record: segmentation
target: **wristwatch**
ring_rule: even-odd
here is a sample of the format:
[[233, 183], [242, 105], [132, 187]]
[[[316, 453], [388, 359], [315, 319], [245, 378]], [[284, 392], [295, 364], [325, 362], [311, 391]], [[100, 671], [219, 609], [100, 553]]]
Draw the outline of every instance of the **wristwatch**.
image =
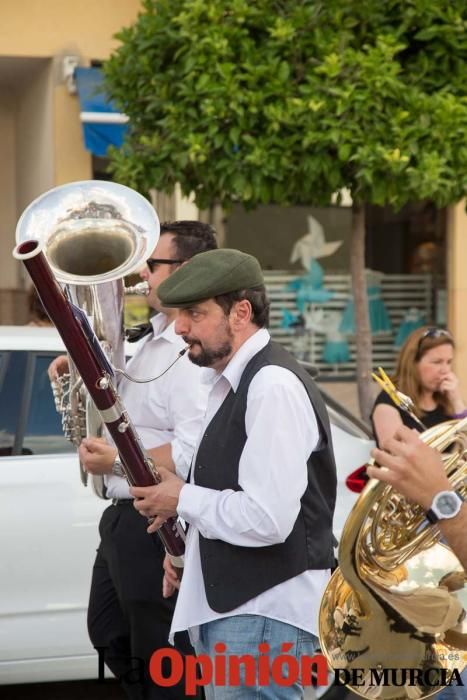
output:
[[125, 474], [121, 460], [117, 457], [116, 457], [112, 466], [111, 473], [116, 476], [123, 478], [125, 478]]
[[449, 519], [455, 517], [460, 511], [463, 501], [461, 494], [455, 491], [449, 491], [441, 491], [434, 496], [430, 509], [426, 513], [427, 518], [432, 524], [436, 523], [440, 520]]

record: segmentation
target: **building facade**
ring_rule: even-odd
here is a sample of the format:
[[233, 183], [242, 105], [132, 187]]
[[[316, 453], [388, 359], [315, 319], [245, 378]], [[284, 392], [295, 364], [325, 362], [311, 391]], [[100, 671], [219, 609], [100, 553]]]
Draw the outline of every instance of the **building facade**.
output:
[[117, 46], [114, 34], [134, 21], [140, 8], [140, 0], [82, 0], [75, 5], [59, 0], [2, 0], [0, 32], [0, 324], [24, 322], [26, 310], [24, 296], [28, 284], [23, 269], [12, 259], [16, 223], [23, 210], [36, 197], [51, 188], [70, 181], [90, 179], [93, 175], [92, 155], [84, 148], [80, 121], [78, 97], [70, 91], [71, 84], [70, 75], [74, 65], [89, 66], [92, 62], [105, 60]]

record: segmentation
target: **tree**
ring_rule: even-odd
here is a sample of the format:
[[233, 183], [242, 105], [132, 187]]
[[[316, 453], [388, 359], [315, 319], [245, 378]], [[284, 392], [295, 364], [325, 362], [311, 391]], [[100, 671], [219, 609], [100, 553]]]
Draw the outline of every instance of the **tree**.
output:
[[464, 73], [467, 44], [467, 12], [464, 0], [254, 0], [143, 0], [144, 9], [135, 24], [116, 35], [122, 43], [104, 67], [110, 93], [130, 119], [131, 131], [123, 148], [110, 154], [117, 179], [143, 191], [154, 188], [170, 193], [178, 181], [184, 194], [194, 193], [198, 206], [205, 208], [217, 202], [228, 208], [235, 201], [249, 208], [265, 203], [326, 206], [343, 187], [351, 191], [353, 201], [351, 266], [356, 313], [358, 386], [361, 412], [367, 418], [370, 410], [371, 341], [364, 276], [365, 203], [398, 207], [412, 200], [431, 199], [440, 207], [459, 200], [465, 195], [467, 182], [467, 105]]

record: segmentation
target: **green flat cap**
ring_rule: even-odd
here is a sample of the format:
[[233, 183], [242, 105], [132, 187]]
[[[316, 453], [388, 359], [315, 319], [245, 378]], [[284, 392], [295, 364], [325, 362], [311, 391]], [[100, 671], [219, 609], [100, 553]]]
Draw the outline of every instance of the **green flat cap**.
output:
[[264, 278], [258, 260], [254, 257], [238, 250], [230, 249], [217, 249], [195, 255], [192, 259], [174, 272], [158, 287], [157, 294], [163, 306], [178, 308], [190, 306], [195, 303], [223, 294], [264, 285]]

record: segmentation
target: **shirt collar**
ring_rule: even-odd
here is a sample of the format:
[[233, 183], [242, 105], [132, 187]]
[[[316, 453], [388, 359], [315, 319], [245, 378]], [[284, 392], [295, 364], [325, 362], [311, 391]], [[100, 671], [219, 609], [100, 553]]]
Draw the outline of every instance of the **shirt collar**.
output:
[[[229, 383], [234, 392], [237, 390], [240, 380], [245, 368], [250, 360], [261, 350], [267, 345], [270, 339], [270, 335], [267, 329], [263, 328], [257, 331], [244, 342], [231, 359], [229, 363], [220, 374], [215, 373], [217, 378], [224, 377]], [[214, 381], [214, 377], [211, 381]]]
[[173, 343], [180, 340], [180, 338], [175, 332], [175, 323], [174, 321], [168, 324], [168, 319], [165, 313], [160, 312], [151, 317], [150, 321], [153, 328], [153, 339], [156, 340], [162, 338], [171, 343]]

